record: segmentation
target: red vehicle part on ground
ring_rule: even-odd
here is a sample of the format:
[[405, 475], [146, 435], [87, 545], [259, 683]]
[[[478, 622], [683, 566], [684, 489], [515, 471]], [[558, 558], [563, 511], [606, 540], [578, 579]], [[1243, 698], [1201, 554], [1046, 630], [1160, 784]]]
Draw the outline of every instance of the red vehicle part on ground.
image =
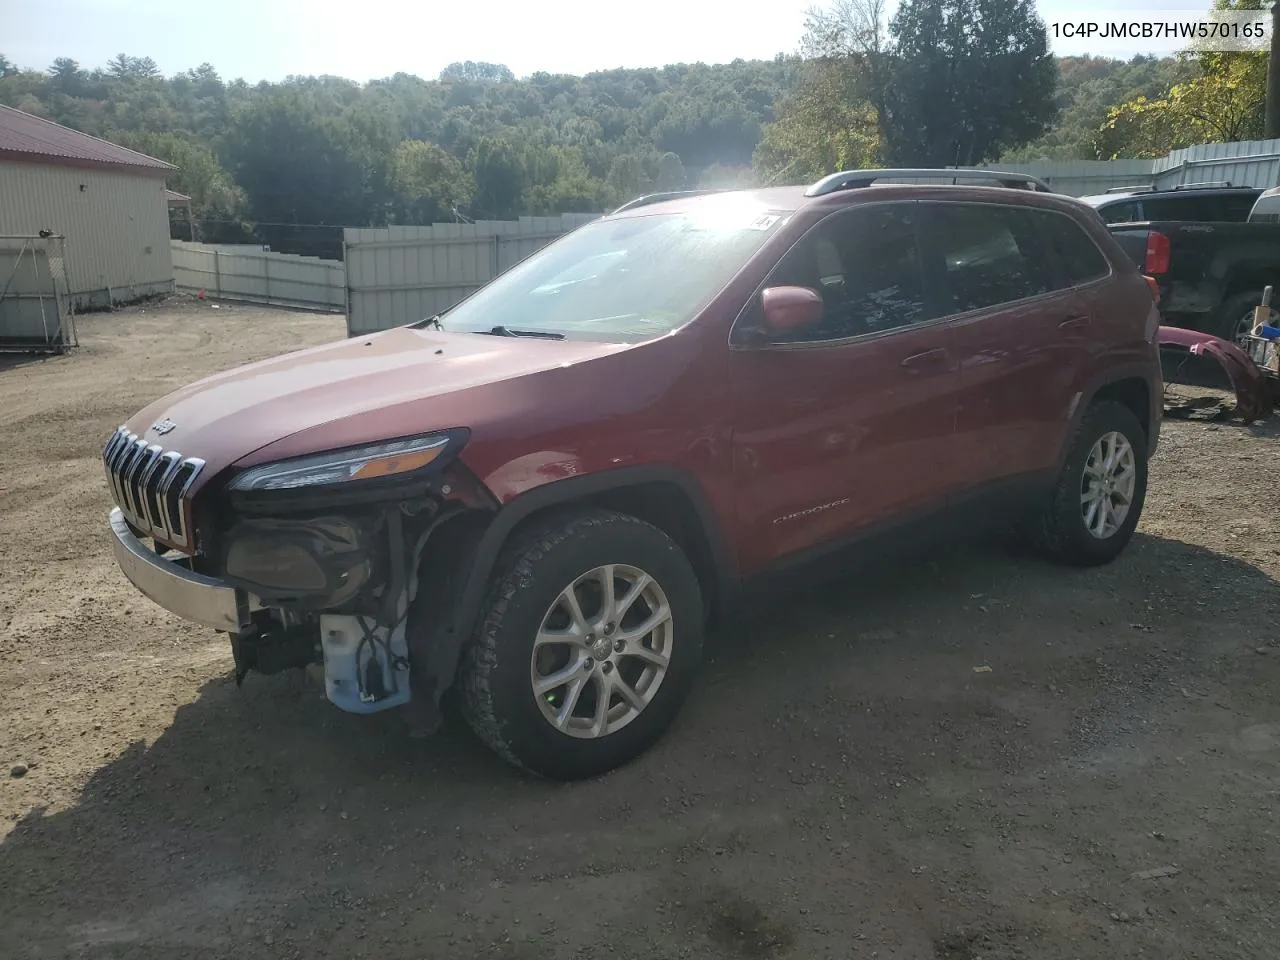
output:
[[1270, 386], [1267, 379], [1248, 355], [1236, 345], [1209, 333], [1162, 325], [1158, 332], [1158, 341], [1162, 350], [1170, 347], [1185, 349], [1195, 357], [1210, 356], [1217, 362], [1229, 379], [1237, 398], [1237, 412], [1248, 423], [1268, 416], [1273, 408]]

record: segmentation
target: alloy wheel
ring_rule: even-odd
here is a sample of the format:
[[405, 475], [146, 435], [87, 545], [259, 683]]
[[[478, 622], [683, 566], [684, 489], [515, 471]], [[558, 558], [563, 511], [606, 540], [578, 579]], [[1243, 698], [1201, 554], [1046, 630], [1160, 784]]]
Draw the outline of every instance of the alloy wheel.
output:
[[1135, 452], [1128, 439], [1121, 432], [1111, 431], [1100, 437], [1092, 447], [1084, 469], [1081, 487], [1081, 511], [1086, 528], [1091, 535], [1099, 539], [1106, 539], [1114, 535], [1123, 525], [1133, 504], [1137, 477]]
[[559, 731], [576, 738], [591, 739], [612, 735], [634, 720], [649, 705], [664, 680], [670, 661], [674, 634], [671, 608], [664, 591], [654, 578], [636, 566], [609, 563], [586, 572], [563, 589], [544, 616], [534, 643], [531, 661], [531, 687], [544, 719]]

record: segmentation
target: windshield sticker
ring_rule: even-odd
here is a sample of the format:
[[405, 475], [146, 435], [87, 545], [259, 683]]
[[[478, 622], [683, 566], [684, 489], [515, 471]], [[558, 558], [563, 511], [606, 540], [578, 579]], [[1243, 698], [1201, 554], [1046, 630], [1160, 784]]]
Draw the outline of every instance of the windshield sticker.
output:
[[767, 214], [758, 217], [748, 225], [748, 229], [759, 230], [768, 230], [782, 218], [779, 215]]

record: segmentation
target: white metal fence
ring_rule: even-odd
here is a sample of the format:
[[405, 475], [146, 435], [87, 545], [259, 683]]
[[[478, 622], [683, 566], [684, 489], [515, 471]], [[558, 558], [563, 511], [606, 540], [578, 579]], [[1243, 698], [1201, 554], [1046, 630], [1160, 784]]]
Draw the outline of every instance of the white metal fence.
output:
[[0, 236], [0, 352], [60, 352], [77, 345], [73, 304], [66, 271], [65, 242], [62, 236], [7, 236]]
[[346, 304], [346, 277], [343, 262], [266, 251], [260, 246], [207, 245], [176, 240], [171, 242], [176, 288], [186, 291], [205, 291], [209, 297], [341, 312]]
[[1026, 163], [992, 163], [989, 167], [1035, 175], [1043, 179], [1056, 191], [1073, 196], [1100, 194], [1113, 187], [1147, 185], [1162, 189], [1190, 183], [1228, 181], [1233, 185], [1266, 188], [1280, 185], [1280, 139], [1197, 145], [1175, 151], [1162, 158], [1154, 159], [1099, 161], [1038, 161]]
[[344, 235], [347, 293], [348, 333], [353, 337], [420, 320], [445, 310], [548, 243], [597, 217], [593, 214], [566, 214], [552, 217], [523, 217], [516, 221], [482, 221], [472, 224], [437, 224], [429, 226], [396, 226], [385, 228], [346, 228]]

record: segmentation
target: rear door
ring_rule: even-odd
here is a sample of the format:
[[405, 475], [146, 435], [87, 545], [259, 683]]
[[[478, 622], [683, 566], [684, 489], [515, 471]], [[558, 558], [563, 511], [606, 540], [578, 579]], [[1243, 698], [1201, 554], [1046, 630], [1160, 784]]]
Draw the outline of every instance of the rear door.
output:
[[916, 202], [861, 204], [829, 216], [809, 231], [781, 261], [763, 286], [798, 285], [819, 290], [826, 306], [821, 325], [782, 338], [765, 336], [760, 329], [758, 292], [735, 325], [730, 368], [737, 404], [733, 443], [742, 566], [745, 573], [836, 544], [864, 530], [894, 523], [917, 510], [944, 503], [950, 488], [957, 377], [947, 331], [928, 295], [921, 266]]
[[922, 220], [929, 241], [925, 259], [941, 284], [959, 376], [955, 447], [965, 488], [974, 489], [1032, 477], [1053, 467], [1063, 441], [1072, 395], [1091, 354], [1089, 300], [1075, 286], [1062, 262], [1061, 237], [1046, 228], [1047, 217], [1075, 226], [1065, 214], [1030, 207], [965, 201], [925, 202]]

